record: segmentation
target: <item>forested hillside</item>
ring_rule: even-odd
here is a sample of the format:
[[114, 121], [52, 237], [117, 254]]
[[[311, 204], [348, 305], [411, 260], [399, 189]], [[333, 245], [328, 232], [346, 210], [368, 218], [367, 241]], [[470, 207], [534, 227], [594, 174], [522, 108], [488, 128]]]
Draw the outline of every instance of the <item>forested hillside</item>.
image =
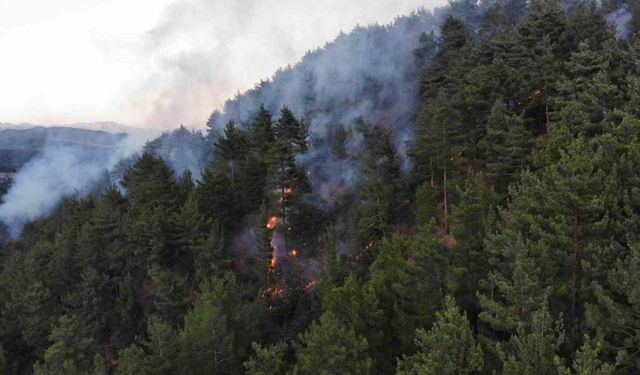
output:
[[65, 127], [49, 127], [34, 126], [23, 129], [19, 128], [0, 129], [0, 172], [15, 172], [35, 156], [42, 152], [45, 147], [68, 147], [72, 146], [101, 151], [111, 148], [124, 138], [126, 134], [111, 134], [106, 132]]
[[[210, 137], [180, 129], [147, 145], [142, 154], [123, 163], [123, 179], [101, 193], [63, 201], [51, 216], [27, 224], [19, 238], [0, 245], [0, 369], [2, 374], [249, 374], [253, 375], [282, 374], [640, 374], [640, 33], [640, 7], [636, 1], [524, 0], [456, 1], [442, 12], [439, 31], [425, 30], [419, 38], [396, 39], [413, 45], [375, 47], [392, 56], [395, 50], [411, 50], [409, 75], [402, 75], [389, 97], [375, 90], [388, 87], [369, 76], [367, 89], [319, 84], [315, 68], [308, 99], [287, 94], [287, 85], [272, 84], [278, 102], [261, 102], [261, 88], [227, 103], [226, 112], [212, 115]], [[627, 33], [617, 33], [609, 13], [622, 7], [631, 13]], [[181, 137], [206, 148], [210, 157], [171, 142]], [[318, 99], [319, 94], [351, 89], [345, 97]], [[416, 93], [418, 100], [396, 96], [396, 92]], [[383, 66], [394, 58], [373, 56]], [[359, 93], [370, 93], [372, 99], [359, 101]], [[189, 170], [206, 163], [204, 170]]]

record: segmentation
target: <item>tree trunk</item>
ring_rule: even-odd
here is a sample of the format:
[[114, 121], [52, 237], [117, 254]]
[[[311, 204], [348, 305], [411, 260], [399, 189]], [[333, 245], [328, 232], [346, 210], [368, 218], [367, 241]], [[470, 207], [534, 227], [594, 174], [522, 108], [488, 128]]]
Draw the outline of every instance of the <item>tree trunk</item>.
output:
[[579, 215], [580, 213], [578, 205], [574, 208], [573, 243], [572, 276], [571, 274], [573, 288], [572, 292], [571, 311], [571, 316], [572, 320], [575, 319], [577, 312], [577, 292], [578, 284], [577, 277], [580, 270], [580, 255], [579, 232]]
[[548, 135], [550, 124], [550, 115], [549, 104], [548, 89], [548, 85], [546, 79], [545, 81], [544, 87], [545, 97], [545, 111], [546, 122], [545, 124], [546, 132]]
[[447, 186], [447, 176], [446, 161], [446, 157], [444, 158], [443, 167], [443, 185], [444, 207], [444, 234], [449, 234], [448, 217], [448, 207]]

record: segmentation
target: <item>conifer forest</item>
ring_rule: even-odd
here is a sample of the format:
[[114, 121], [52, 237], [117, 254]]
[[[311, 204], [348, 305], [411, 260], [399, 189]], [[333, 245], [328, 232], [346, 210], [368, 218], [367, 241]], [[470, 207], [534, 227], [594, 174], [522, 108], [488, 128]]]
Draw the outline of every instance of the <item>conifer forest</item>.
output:
[[[232, 375], [433, 374], [576, 375], [640, 374], [640, 2], [633, 0], [451, 0], [449, 6], [396, 18], [394, 24], [360, 27], [309, 53], [300, 62], [228, 100], [222, 110], [214, 111], [204, 132], [180, 128], [161, 135], [99, 177], [89, 193], [65, 196], [48, 215], [23, 222], [19, 229], [6, 224], [0, 232], [0, 373], [48, 375]], [[11, 191], [11, 181], [0, 182], [0, 196]]]

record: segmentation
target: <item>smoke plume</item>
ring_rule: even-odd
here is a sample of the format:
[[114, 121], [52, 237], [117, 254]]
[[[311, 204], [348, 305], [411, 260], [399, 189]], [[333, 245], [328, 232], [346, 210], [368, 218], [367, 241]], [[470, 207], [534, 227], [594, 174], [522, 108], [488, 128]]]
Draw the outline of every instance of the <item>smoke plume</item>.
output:
[[[167, 8], [158, 24], [146, 33], [142, 39], [135, 42], [105, 39], [101, 42], [106, 53], [131, 59], [133, 65], [138, 67], [134, 78], [124, 87], [121, 102], [126, 122], [168, 129], [181, 124], [203, 124], [212, 109], [221, 107], [225, 100], [240, 90], [247, 89], [279, 68], [299, 60], [305, 52], [332, 39], [341, 31], [349, 31], [359, 24], [390, 23], [396, 14], [406, 14], [418, 8], [446, 4], [447, 0], [405, 0], [392, 2], [385, 0], [352, 1], [332, 0], [319, 1], [305, 0], [241, 0], [229, 1], [187, 0], [174, 3]], [[365, 53], [360, 59], [371, 57]]]
[[122, 159], [141, 147], [146, 137], [134, 136], [128, 136], [112, 146], [103, 148], [90, 148], [75, 144], [62, 144], [54, 142], [47, 142], [41, 152], [20, 169], [16, 176], [12, 186], [3, 198], [4, 203], [0, 205], [0, 221], [5, 224], [11, 237], [15, 238], [19, 235], [25, 223], [48, 215], [63, 198], [71, 196], [86, 196], [100, 182], [109, 182], [109, 171]]
[[407, 16], [399, 17], [390, 25], [376, 25], [356, 28], [351, 34], [341, 34], [332, 42], [308, 54], [295, 66], [278, 71], [270, 81], [263, 81], [254, 88], [226, 102], [222, 111], [212, 114], [211, 125], [220, 130], [229, 119], [244, 124], [250, 123], [260, 105], [264, 104], [276, 117], [283, 106], [287, 106], [298, 116], [304, 116], [308, 123], [313, 146], [309, 152], [298, 157], [298, 161], [308, 170], [314, 190], [326, 199], [337, 189], [352, 185], [357, 179], [357, 164], [352, 160], [335, 160], [331, 154], [330, 139], [338, 126], [350, 128], [351, 137], [348, 141], [349, 153], [355, 156], [360, 151], [362, 137], [354, 126], [360, 120], [372, 123], [381, 123], [393, 128], [396, 147], [403, 157], [405, 168], [409, 166], [405, 153], [407, 144], [413, 137], [412, 127], [414, 110], [417, 99], [417, 85], [418, 75], [413, 54], [422, 33], [438, 30], [445, 11], [439, 9], [434, 13], [422, 10]]

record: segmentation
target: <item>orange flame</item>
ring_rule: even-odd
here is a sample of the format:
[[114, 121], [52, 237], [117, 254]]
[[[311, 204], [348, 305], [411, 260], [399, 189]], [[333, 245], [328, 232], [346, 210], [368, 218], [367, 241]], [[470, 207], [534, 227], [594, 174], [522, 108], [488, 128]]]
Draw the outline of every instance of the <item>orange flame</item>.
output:
[[273, 298], [283, 294], [284, 293], [284, 289], [277, 287], [272, 287], [274, 288], [269, 288], [264, 292], [268, 295]]
[[275, 254], [273, 254], [270, 261], [269, 270], [271, 271], [275, 268], [277, 264], [277, 260]]
[[307, 290], [311, 289], [318, 285], [320, 282], [320, 280], [318, 279], [311, 281], [304, 286], [304, 289]]
[[285, 187], [283, 190], [282, 195], [279, 199], [278, 201], [279, 203], [283, 203], [285, 199], [293, 195], [293, 191], [292, 187]]
[[296, 257], [297, 257], [298, 253], [296, 249], [293, 249], [289, 251], [289, 256]]
[[360, 260], [365, 253], [372, 249], [375, 244], [376, 243], [372, 240], [366, 245], [364, 249], [357, 254], [356, 253], [355, 259], [356, 261], [360, 261]]
[[280, 219], [276, 216], [271, 216], [268, 221], [266, 225], [267, 228], [271, 230], [273, 230], [279, 222]]

